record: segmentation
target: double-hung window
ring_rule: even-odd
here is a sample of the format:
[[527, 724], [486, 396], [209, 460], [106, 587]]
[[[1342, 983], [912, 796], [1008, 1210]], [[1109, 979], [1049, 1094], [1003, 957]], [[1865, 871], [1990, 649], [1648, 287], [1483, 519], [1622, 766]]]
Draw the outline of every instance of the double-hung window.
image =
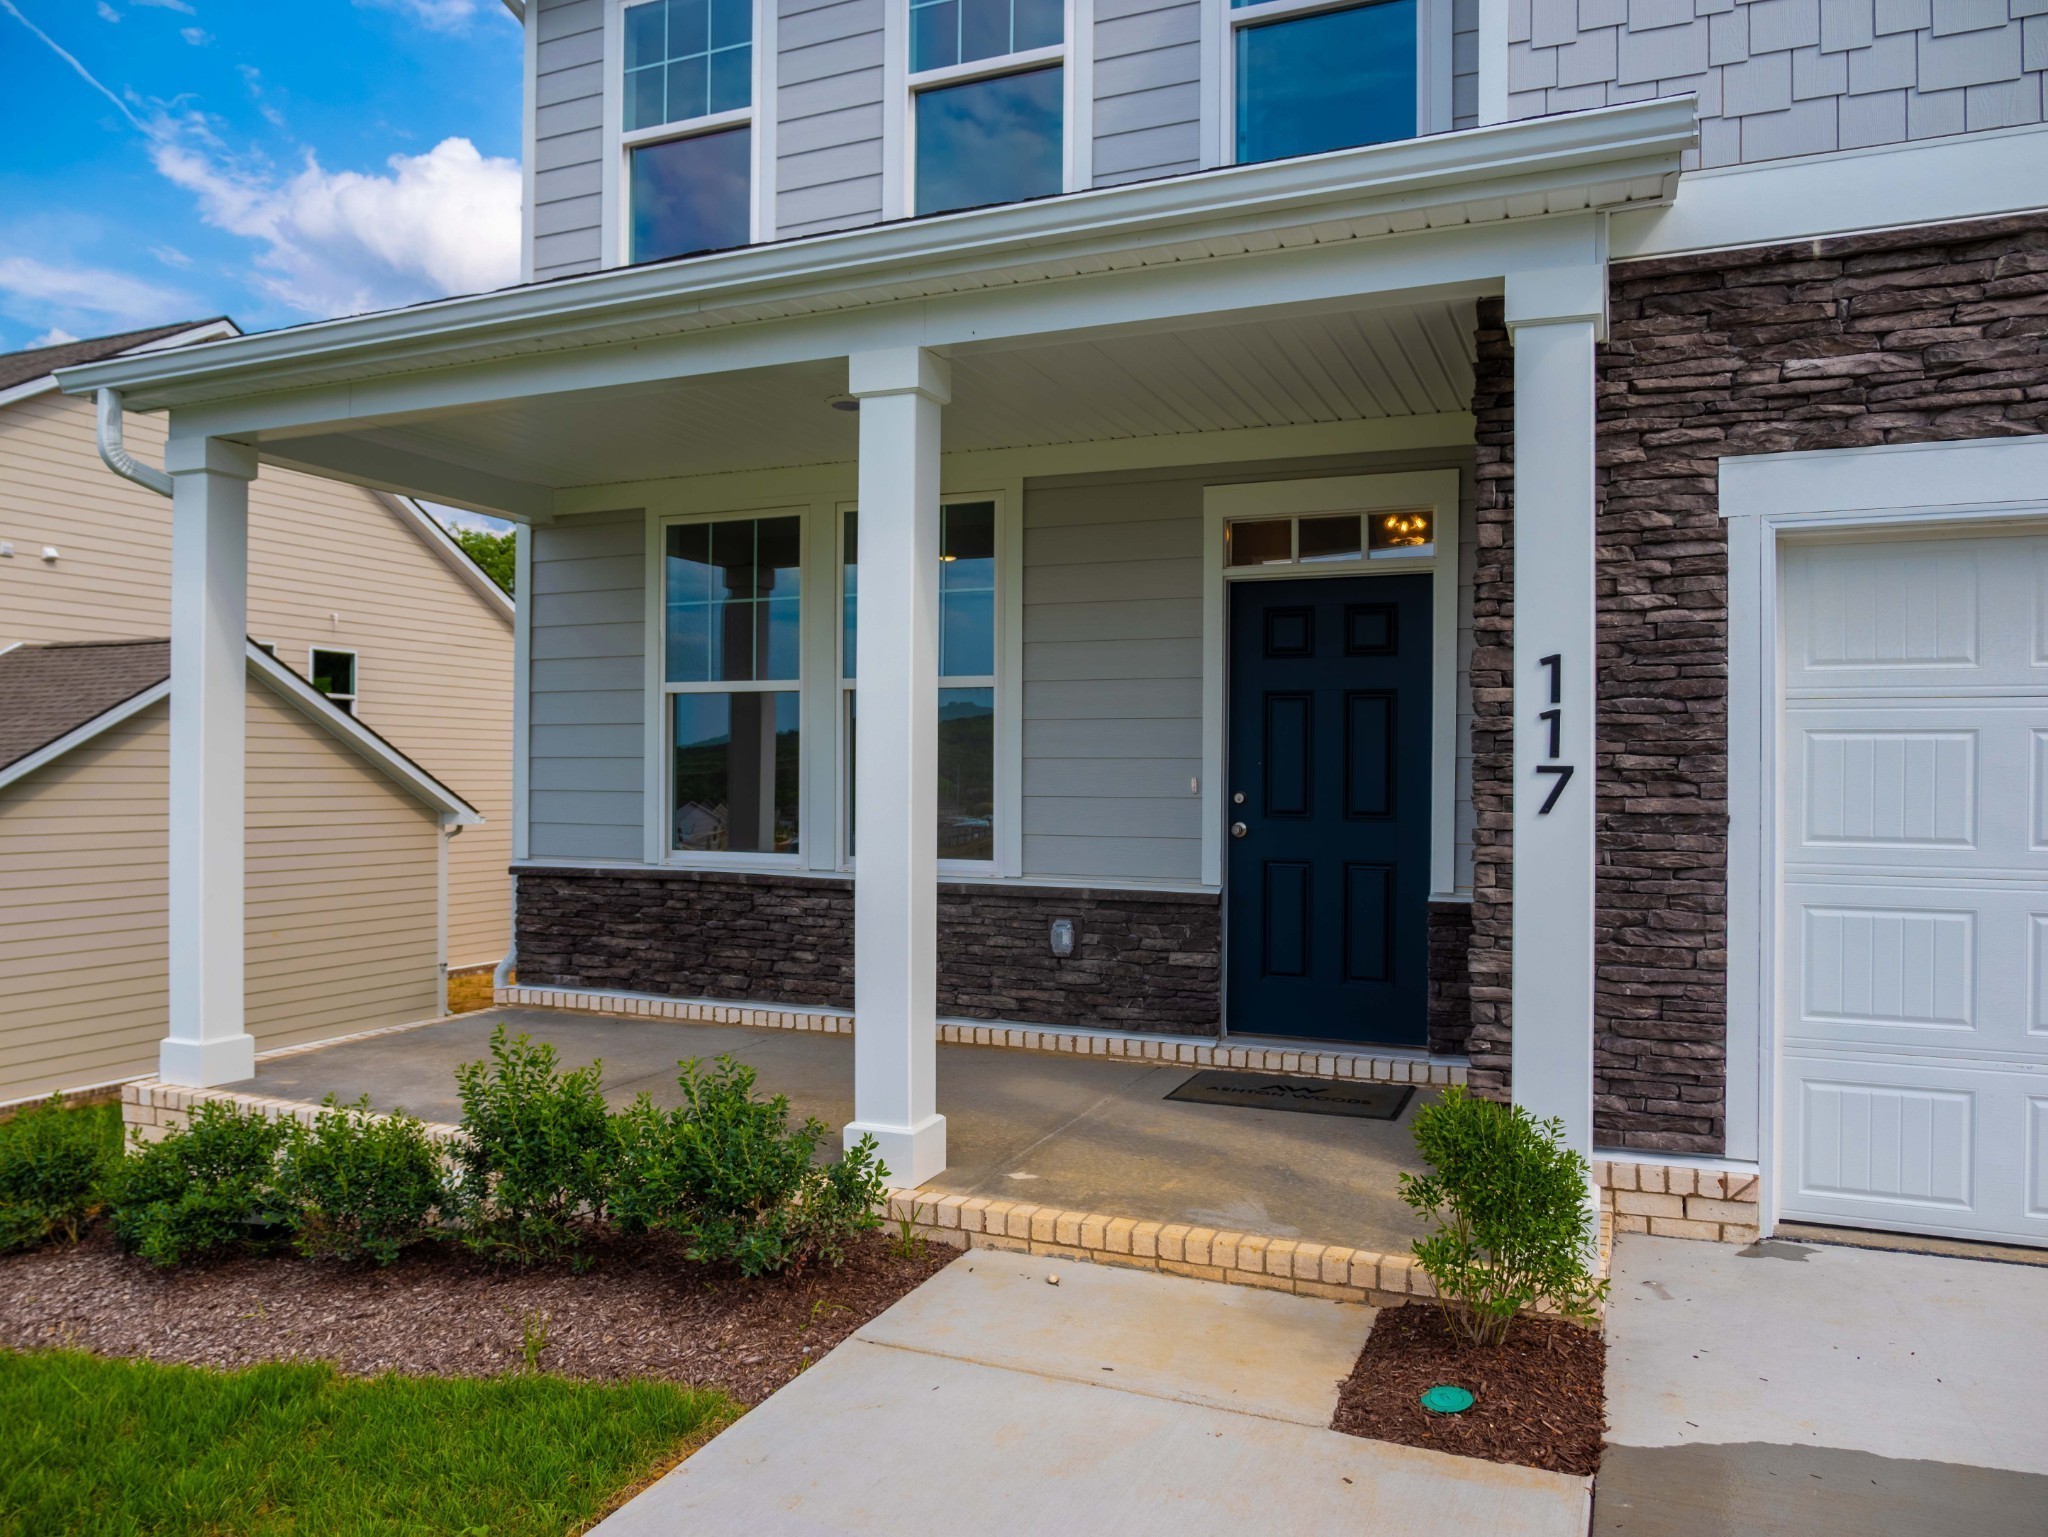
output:
[[668, 717], [670, 850], [677, 853], [794, 854], [799, 853], [801, 568], [802, 518], [787, 514], [671, 524], [664, 529], [663, 613], [664, 693]]
[[[995, 860], [995, 757], [997, 614], [996, 505], [990, 500], [948, 501], [942, 508], [939, 597], [937, 853], [940, 860], [991, 863]], [[858, 613], [858, 512], [846, 512], [843, 528], [841, 671], [845, 854], [850, 861], [855, 851], [856, 806], [855, 755], [857, 700], [855, 668]]]
[[620, 96], [620, 142], [625, 160], [627, 261], [640, 262], [748, 244], [754, 233], [755, 0], [635, 0], [621, 9], [623, 81]]
[[909, 0], [909, 58], [915, 214], [923, 215], [1057, 194], [1065, 187], [1066, 0]]
[[1371, 0], [1364, 4], [1331, 5], [1328, 0], [1230, 0], [1227, 16], [1228, 73], [1233, 104], [1234, 161], [1257, 162], [1407, 138], [1420, 131], [1419, 60], [1425, 40], [1417, 31], [1424, 0]]

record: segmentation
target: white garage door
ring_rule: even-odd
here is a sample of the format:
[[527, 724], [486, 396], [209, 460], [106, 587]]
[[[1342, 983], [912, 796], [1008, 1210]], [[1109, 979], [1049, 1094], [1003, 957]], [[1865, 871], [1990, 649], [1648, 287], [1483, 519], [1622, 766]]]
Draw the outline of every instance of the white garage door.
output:
[[1786, 1218], [2048, 1245], [2048, 536], [1950, 537], [1799, 545], [1785, 550], [1781, 601], [1785, 707], [1780, 763], [1783, 876], [1779, 1013], [1783, 1176], [1779, 1207]]

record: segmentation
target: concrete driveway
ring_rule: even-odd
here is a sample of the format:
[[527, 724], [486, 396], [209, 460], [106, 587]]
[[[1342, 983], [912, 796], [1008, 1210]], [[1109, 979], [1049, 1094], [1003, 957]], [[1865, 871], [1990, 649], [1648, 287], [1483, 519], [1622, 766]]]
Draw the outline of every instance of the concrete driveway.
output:
[[677, 1537], [727, 1531], [809, 1534], [957, 1533], [1197, 1537], [1254, 1532], [1459, 1533], [1467, 1537], [1583, 1537], [1588, 1515], [1588, 1480], [1362, 1440], [1327, 1430], [1338, 1390], [1370, 1328], [1371, 1310], [1266, 1291], [992, 1251], [972, 1251], [888, 1311], [594, 1530], [601, 1537]]
[[1615, 1244], [1608, 1360], [1609, 1445], [1598, 1480], [1593, 1531], [1611, 1537], [1743, 1537], [1760, 1533], [1871, 1537], [2039, 1537], [2048, 1532], [2048, 1268], [1774, 1241], [1746, 1248], [1624, 1234]]

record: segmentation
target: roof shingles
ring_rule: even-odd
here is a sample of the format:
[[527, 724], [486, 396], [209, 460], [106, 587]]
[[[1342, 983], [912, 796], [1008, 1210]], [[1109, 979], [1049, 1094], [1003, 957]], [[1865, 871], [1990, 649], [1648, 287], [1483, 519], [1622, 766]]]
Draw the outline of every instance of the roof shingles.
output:
[[169, 678], [170, 642], [166, 639], [150, 639], [23, 645], [0, 654], [0, 770], [39, 750]]

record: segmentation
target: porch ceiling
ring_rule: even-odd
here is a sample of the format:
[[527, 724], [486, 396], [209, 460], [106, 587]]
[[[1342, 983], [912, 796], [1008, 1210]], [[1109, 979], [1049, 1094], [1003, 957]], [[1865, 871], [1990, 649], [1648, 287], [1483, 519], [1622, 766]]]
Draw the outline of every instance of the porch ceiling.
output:
[[[954, 397], [942, 429], [948, 453], [1467, 411], [1473, 378], [1473, 302], [1445, 300], [1191, 328], [1157, 329], [1040, 346], [953, 351]], [[332, 437], [312, 436], [265, 442], [265, 458], [320, 468], [340, 453], [410, 456], [552, 489], [787, 466], [848, 462], [857, 456], [858, 417], [828, 404], [847, 384], [844, 361], [836, 360], [525, 399]]]

